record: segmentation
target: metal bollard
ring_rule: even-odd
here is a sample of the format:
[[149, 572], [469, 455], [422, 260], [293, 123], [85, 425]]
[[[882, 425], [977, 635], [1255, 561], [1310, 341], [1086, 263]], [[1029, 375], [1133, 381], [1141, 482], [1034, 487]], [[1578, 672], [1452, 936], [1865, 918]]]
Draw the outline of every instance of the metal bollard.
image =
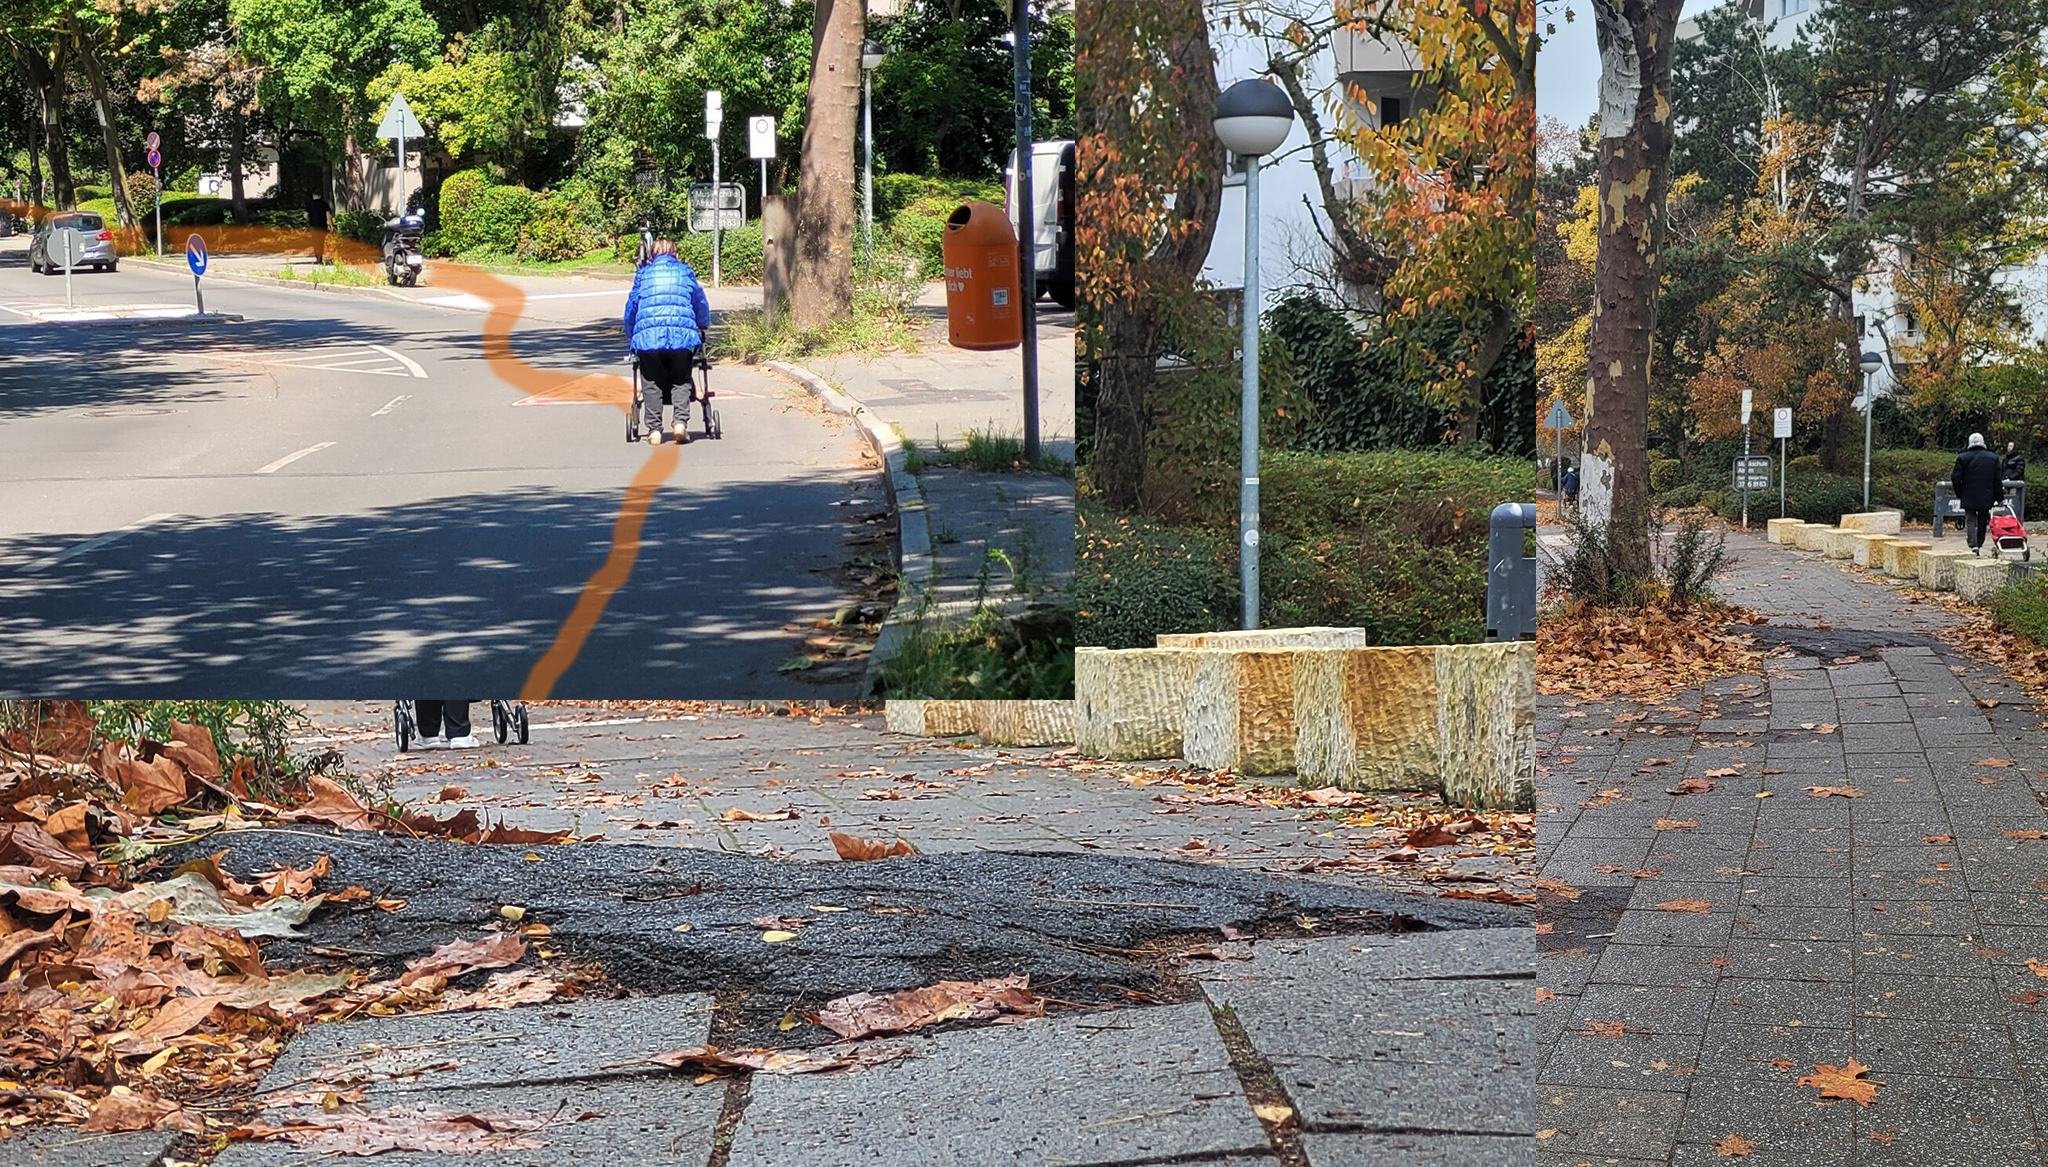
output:
[[1507, 502], [1496, 507], [1490, 515], [1486, 635], [1487, 642], [1535, 639], [1537, 627], [1537, 560], [1530, 545], [1530, 534], [1537, 525], [1535, 505]]

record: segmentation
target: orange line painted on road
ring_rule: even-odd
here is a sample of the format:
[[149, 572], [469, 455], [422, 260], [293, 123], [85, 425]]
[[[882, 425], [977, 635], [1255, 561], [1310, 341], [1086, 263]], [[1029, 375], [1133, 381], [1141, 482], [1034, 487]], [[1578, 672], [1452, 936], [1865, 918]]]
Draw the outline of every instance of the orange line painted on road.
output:
[[[604, 562], [590, 578], [547, 653], [534, 665], [520, 694], [522, 700], [544, 700], [575, 660], [610, 600], [629, 580], [641, 546], [641, 531], [655, 495], [680, 462], [677, 446], [656, 447], [628, 487], [613, 528], [612, 546]], [[523, 314], [526, 296], [517, 286], [461, 264], [444, 263], [428, 269], [424, 283], [475, 295], [491, 304], [481, 334], [482, 350], [491, 373], [526, 396], [547, 400], [613, 403], [624, 412], [638, 406], [628, 401], [631, 383], [625, 376], [545, 370], [514, 356], [509, 336]], [[212, 254], [299, 252], [323, 248], [326, 255], [351, 265], [381, 266], [381, 248], [331, 233], [324, 236], [309, 229], [214, 226], [178, 229], [182, 234], [199, 234]], [[118, 246], [125, 255], [142, 252], [144, 235], [138, 227], [118, 230]], [[0, 206], [20, 216], [30, 213], [28, 205], [0, 200]], [[176, 237], [166, 238], [167, 250], [179, 249]]]
[[672, 445], [656, 448], [629, 487], [614, 527], [611, 551], [603, 565], [589, 578], [578, 601], [547, 653], [534, 665], [520, 694], [520, 699], [532, 702], [546, 699], [563, 674], [573, 664], [585, 640], [597, 624], [610, 598], [629, 580], [641, 543], [642, 526], [657, 490], [679, 464], [679, 448]]

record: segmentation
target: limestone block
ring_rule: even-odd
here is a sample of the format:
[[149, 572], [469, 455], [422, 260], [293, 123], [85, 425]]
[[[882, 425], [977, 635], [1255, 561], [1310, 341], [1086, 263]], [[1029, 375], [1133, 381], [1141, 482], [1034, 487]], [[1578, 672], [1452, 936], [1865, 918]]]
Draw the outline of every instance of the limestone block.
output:
[[1772, 543], [1784, 545], [1794, 544], [1797, 528], [1803, 525], [1803, 520], [1788, 518], [1774, 518], [1766, 521], [1767, 539]]
[[1154, 639], [1159, 649], [1277, 649], [1303, 647], [1333, 648], [1364, 647], [1369, 643], [1363, 628], [1303, 627], [1273, 629], [1239, 630], [1183, 634], [1160, 634]]
[[1881, 568], [1883, 560], [1883, 549], [1885, 545], [1897, 541], [1894, 536], [1877, 534], [1860, 533], [1853, 536], [1852, 561], [1859, 566]]
[[1972, 558], [1968, 550], [1930, 550], [1920, 553], [1918, 577], [1920, 584], [1927, 589], [1945, 591], [1954, 589], [1956, 578], [1955, 566], [1958, 560]]
[[1987, 603], [2012, 579], [2012, 564], [1995, 558], [1962, 557], [1954, 562], [1955, 590], [1961, 598], [1974, 603]]
[[1070, 744], [1075, 741], [1075, 702], [1064, 700], [998, 700], [974, 702], [975, 729], [984, 743], [996, 745], [1033, 746]]
[[1794, 536], [1796, 545], [1800, 550], [1815, 551], [1825, 551], [1827, 534], [1835, 529], [1826, 524], [1806, 523], [1796, 529]]
[[1110, 649], [1084, 647], [1076, 649], [1075, 730], [1077, 749], [1083, 756], [1125, 760], [1181, 757], [1185, 703], [1196, 661], [1192, 649]]
[[891, 732], [928, 737], [965, 735], [976, 732], [975, 701], [892, 700], [885, 703], [886, 727]]
[[1900, 532], [1903, 513], [1897, 510], [1846, 514], [1842, 516], [1840, 526], [1846, 529], [1867, 533], [1897, 536]]
[[1918, 571], [1918, 554], [1931, 549], [1931, 543], [1905, 540], [1895, 540], [1884, 547], [1882, 569], [1886, 575], [1902, 578], [1917, 579]]
[[1302, 649], [1296, 655], [1294, 708], [1298, 781], [1305, 787], [1335, 786], [1372, 791], [1441, 787], [1437, 648], [1424, 646], [1353, 649]]
[[1439, 747], [1443, 797], [1450, 804], [1528, 812], [1535, 810], [1535, 685], [1536, 645], [1528, 641], [1498, 644], [1448, 645], [1436, 649]]
[[1829, 559], [1848, 560], [1852, 558], [1854, 553], [1856, 532], [1837, 527], [1829, 529], [1824, 536], [1824, 552]]
[[1232, 769], [1247, 776], [1292, 773], [1295, 765], [1294, 701], [1294, 662], [1299, 649], [1197, 649], [1185, 706], [1183, 757], [1192, 765], [1212, 769]]

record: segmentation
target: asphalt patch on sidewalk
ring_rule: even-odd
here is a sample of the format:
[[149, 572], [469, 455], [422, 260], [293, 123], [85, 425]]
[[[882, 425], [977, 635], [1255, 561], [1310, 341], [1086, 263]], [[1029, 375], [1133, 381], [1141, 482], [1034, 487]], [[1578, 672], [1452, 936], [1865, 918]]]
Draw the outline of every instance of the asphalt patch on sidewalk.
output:
[[1931, 636], [1886, 630], [1833, 627], [1822, 629], [1808, 626], [1769, 624], [1753, 625], [1746, 624], [1736, 627], [1739, 632], [1753, 637], [1758, 650], [1789, 649], [1799, 655], [1816, 657], [1825, 662], [1853, 656], [1874, 659], [1887, 647], [1926, 647], [1951, 656], [1953, 649]]
[[[268, 944], [266, 961], [280, 967], [335, 963], [315, 948], [348, 950], [358, 963], [384, 976], [441, 944], [512, 926], [499, 913], [507, 905], [523, 909], [521, 923], [548, 926], [547, 944], [572, 960], [594, 962], [617, 988], [632, 993], [712, 992], [722, 1004], [713, 1037], [718, 1044], [805, 1045], [832, 1039], [830, 1032], [811, 1025], [780, 1033], [776, 1022], [850, 993], [899, 991], [936, 982], [1029, 973], [1035, 990], [1075, 1005], [1171, 1003], [1199, 997], [1178, 954], [1221, 942], [1225, 925], [1246, 936], [1271, 937], [1529, 926], [1525, 913], [1489, 904], [1405, 896], [1344, 885], [1165, 859], [1066, 853], [968, 852], [861, 862], [800, 862], [702, 850], [614, 844], [538, 847], [468, 845], [439, 840], [297, 830], [241, 832], [172, 849], [162, 856], [162, 871], [227, 847], [222, 866], [240, 877], [328, 854], [333, 866], [322, 887], [357, 885], [408, 903], [396, 913], [353, 904], [321, 909], [296, 938]], [[792, 941], [767, 942], [768, 931], [794, 932]]]

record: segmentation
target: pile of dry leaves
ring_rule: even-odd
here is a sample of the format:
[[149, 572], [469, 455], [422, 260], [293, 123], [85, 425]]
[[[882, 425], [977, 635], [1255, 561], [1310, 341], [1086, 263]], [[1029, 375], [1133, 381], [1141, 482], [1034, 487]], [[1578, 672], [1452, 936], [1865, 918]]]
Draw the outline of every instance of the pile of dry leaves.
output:
[[1936, 632], [1935, 636], [1973, 658], [1995, 667], [2010, 676], [2037, 700], [2048, 700], [2048, 649], [1987, 619], [1980, 618]]
[[368, 809], [337, 784], [316, 775], [298, 786], [299, 803], [280, 807], [248, 797], [248, 773], [224, 765], [207, 729], [173, 722], [172, 740], [95, 744], [83, 706], [58, 704], [34, 731], [0, 739], [0, 1034], [0, 1133], [31, 1122], [75, 1122], [94, 1132], [168, 1128], [202, 1133], [220, 1127], [208, 1102], [245, 1091], [293, 1029], [323, 1016], [419, 1009], [496, 1007], [548, 999], [576, 988], [525, 969], [499, 975], [478, 992], [447, 994], [449, 980], [472, 970], [507, 967], [526, 957], [526, 942], [511, 934], [445, 946], [395, 978], [376, 982], [344, 965], [278, 972], [267, 967], [259, 942], [290, 935], [324, 904], [346, 904], [359, 911], [402, 911], [404, 901], [378, 900], [362, 887], [321, 887], [330, 870], [326, 859], [238, 878], [220, 865], [227, 851], [140, 879], [139, 864], [160, 847], [267, 821], [303, 821], [485, 841], [558, 842], [563, 836], [485, 826], [466, 814], [446, 820]]
[[1735, 606], [1699, 606], [1677, 613], [1655, 604], [1641, 609], [1614, 610], [1575, 605], [1544, 621], [1539, 630], [1538, 689], [1545, 695], [1653, 700], [1717, 677], [1757, 671], [1762, 658], [1740, 626], [1766, 623], [1763, 617]]

